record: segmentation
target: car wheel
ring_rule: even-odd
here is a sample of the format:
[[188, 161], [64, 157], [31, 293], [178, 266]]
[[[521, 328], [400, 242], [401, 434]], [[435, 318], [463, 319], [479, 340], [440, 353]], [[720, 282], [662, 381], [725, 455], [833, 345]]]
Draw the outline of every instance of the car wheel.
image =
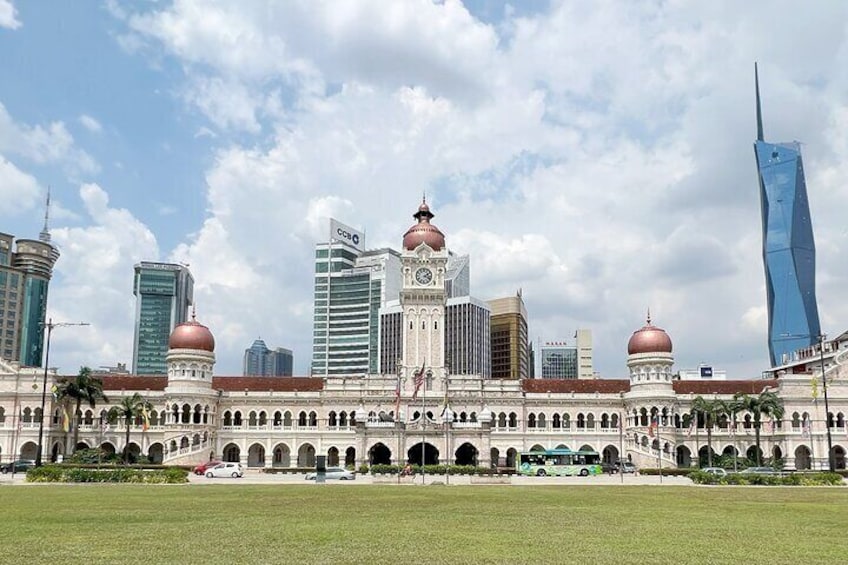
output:
[[211, 472], [207, 472], [206, 475], [207, 478], [213, 478], [213, 473]]
[[544, 469], [539, 469], [536, 474], [537, 476], [541, 477], [545, 477], [547, 473], [546, 472]]
[[238, 478], [240, 476], [237, 472], [233, 472], [232, 474], [232, 478]]
[[8, 472], [8, 468], [4, 467], [0, 470], [3, 474], [7, 474]]
[[581, 475], [579, 476], [584, 476], [584, 477], [588, 475], [589, 474], [588, 470], [584, 468], [585, 469], [581, 469], [579, 474]]

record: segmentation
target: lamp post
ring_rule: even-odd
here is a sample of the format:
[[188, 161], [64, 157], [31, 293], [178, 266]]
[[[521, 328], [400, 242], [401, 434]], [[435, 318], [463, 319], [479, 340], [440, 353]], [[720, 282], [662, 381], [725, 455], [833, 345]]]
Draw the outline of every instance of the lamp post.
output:
[[46, 388], [48, 375], [49, 359], [50, 343], [52, 331], [55, 327], [78, 326], [87, 326], [91, 324], [80, 322], [60, 322], [54, 323], [50, 318], [47, 323], [41, 323], [47, 330], [47, 335], [45, 347], [45, 356], [42, 388], [41, 411], [38, 440], [35, 463], [36, 468], [42, 466], [43, 438], [46, 398]]
[[827, 383], [825, 375], [824, 352], [824, 345], [826, 337], [826, 333], [819, 336], [820, 344], [820, 361], [823, 385], [823, 392], [825, 407], [825, 422], [827, 442], [829, 471], [834, 473], [834, 466], [831, 431], [830, 426], [830, 418], [827, 389]]

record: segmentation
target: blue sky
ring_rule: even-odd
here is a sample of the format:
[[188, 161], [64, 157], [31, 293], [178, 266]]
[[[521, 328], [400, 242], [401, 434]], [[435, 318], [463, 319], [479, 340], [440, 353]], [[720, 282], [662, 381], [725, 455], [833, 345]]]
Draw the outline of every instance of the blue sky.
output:
[[51, 286], [49, 313], [56, 320], [88, 320], [90, 328], [57, 332], [51, 357], [64, 370], [132, 361], [132, 264], [144, 259], [189, 262], [197, 282], [198, 316], [217, 336], [218, 374], [239, 374], [243, 350], [260, 334], [269, 346], [293, 348], [297, 373], [307, 372], [311, 348], [312, 245], [324, 236], [329, 215], [367, 231], [368, 245], [397, 247], [424, 190], [451, 249], [471, 255], [472, 293], [483, 300], [524, 291], [533, 339], [566, 342], [579, 326], [593, 329], [597, 369], [606, 377], [624, 376], [627, 338], [643, 323], [646, 308], [673, 337], [678, 368], [708, 362], [738, 378], [757, 377], [767, 362], [765, 296], [754, 158], [753, 62], [759, 59], [766, 138], [802, 141], [818, 254], [818, 295], [823, 328], [832, 335], [846, 329], [848, 309], [841, 297], [848, 275], [844, 211], [848, 205], [846, 146], [848, 71], [845, 5], [823, 1], [799, 14], [790, 2], [639, 3], [403, 1], [334, 3], [298, 1], [29, 2], [0, 0], [0, 231], [35, 238], [41, 227], [46, 186], [53, 188], [53, 237], [62, 252]]

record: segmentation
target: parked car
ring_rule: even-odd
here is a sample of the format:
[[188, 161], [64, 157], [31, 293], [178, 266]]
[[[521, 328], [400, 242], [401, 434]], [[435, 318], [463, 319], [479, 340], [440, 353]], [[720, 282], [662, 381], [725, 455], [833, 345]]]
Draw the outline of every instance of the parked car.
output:
[[725, 469], [717, 467], [707, 467], [702, 469], [703, 472], [713, 475], [720, 478], [727, 476], [727, 473]]
[[607, 474], [613, 474], [619, 472], [619, 464], [617, 463], [602, 462], [601, 465], [602, 469], [602, 473]]
[[14, 466], [14, 472], [25, 472], [35, 466], [35, 462], [32, 460], [28, 460], [20, 459], [0, 466], [0, 471], [4, 474], [11, 472]]
[[771, 467], [749, 467], [739, 472], [742, 474], [758, 474], [771, 475], [780, 474], [780, 472]]
[[194, 468], [193, 472], [197, 475], [204, 475], [209, 468], [219, 465], [222, 462], [217, 460], [212, 460], [198, 465]]
[[[326, 469], [325, 478], [328, 480], [334, 479], [341, 480], [355, 480], [355, 473], [338, 467], [329, 467]], [[318, 473], [308, 473], [305, 478], [308, 480], [315, 480]]]
[[619, 469], [621, 473], [631, 473], [636, 474], [638, 470], [636, 466], [632, 462], [624, 461], [619, 464]]
[[238, 463], [225, 462], [227, 463], [220, 463], [217, 465], [206, 470], [205, 475], [207, 478], [222, 477], [226, 477], [239, 478], [243, 476], [244, 471], [242, 465]]

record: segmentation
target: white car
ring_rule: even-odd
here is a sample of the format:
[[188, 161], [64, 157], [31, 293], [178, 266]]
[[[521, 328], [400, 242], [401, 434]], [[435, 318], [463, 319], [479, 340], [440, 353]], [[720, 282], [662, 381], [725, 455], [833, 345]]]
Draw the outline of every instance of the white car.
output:
[[207, 478], [222, 477], [227, 477], [238, 478], [242, 477], [244, 472], [243, 468], [239, 463], [225, 462], [226, 463], [221, 463], [213, 467], [207, 469], [205, 475]]
[[725, 469], [717, 467], [707, 467], [702, 469], [703, 472], [713, 475], [719, 478], [726, 477], [727, 473]]
[[[327, 467], [325, 475], [325, 479], [329, 480], [333, 479], [342, 480], [355, 480], [355, 474], [339, 467]], [[305, 478], [308, 480], [315, 480], [318, 473], [308, 473]]]

